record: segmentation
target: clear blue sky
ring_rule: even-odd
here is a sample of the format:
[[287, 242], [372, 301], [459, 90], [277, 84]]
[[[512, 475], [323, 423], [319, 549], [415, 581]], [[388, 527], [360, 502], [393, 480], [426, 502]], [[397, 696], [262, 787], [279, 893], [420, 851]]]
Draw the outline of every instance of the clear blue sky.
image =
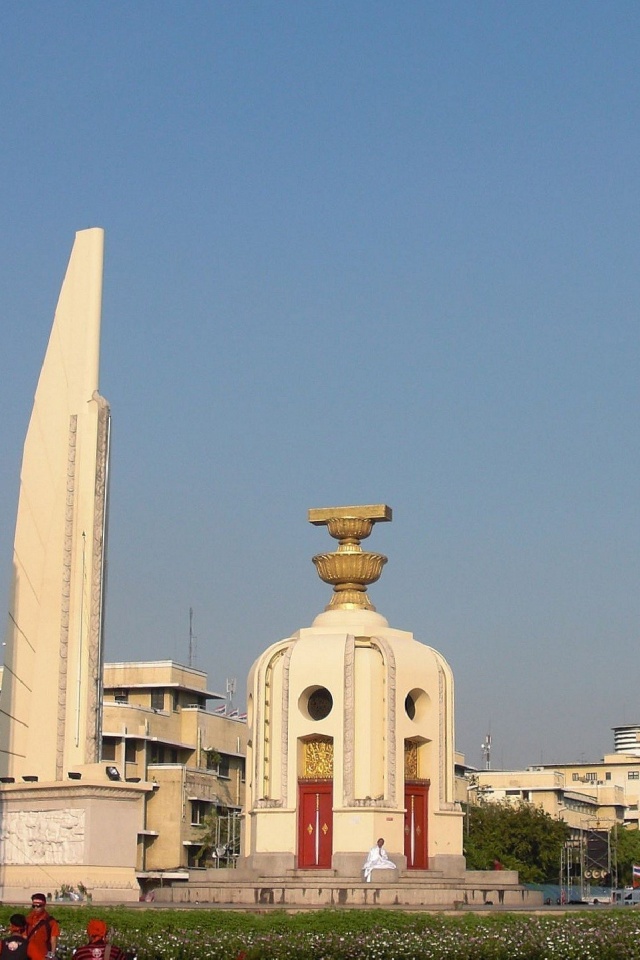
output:
[[638, 647], [640, 616], [639, 416], [640, 292], [640, 8], [636, 2], [239, 2], [116, 2], [7, 4], [0, 36], [1, 160], [0, 491], [0, 590], [7, 598], [21, 449], [35, 385], [74, 232], [97, 224], [107, 231], [101, 391], [111, 402], [114, 426], [106, 658], [187, 658], [189, 606], [193, 606], [198, 665], [209, 671], [213, 690], [236, 676], [242, 691], [248, 666], [266, 645], [309, 623], [330, 598], [309, 559], [332, 545], [325, 531], [306, 524], [307, 507], [384, 501], [394, 508], [394, 523], [378, 527], [368, 544], [390, 556], [382, 580], [369, 591], [380, 613], [445, 654], [456, 675], [458, 748], [479, 765], [482, 737], [491, 731], [495, 766], [596, 758], [613, 749], [611, 725], [640, 720]]

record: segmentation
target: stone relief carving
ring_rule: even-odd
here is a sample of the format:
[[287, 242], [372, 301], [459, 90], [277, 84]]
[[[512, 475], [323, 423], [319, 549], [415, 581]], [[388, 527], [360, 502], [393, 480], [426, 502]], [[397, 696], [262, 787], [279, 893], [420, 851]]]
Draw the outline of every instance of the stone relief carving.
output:
[[288, 794], [289, 745], [289, 684], [290, 664], [292, 648], [290, 644], [284, 653], [282, 669], [282, 699], [281, 710], [282, 714], [281, 737], [281, 754], [282, 758], [281, 771], [281, 799], [282, 803], [286, 802]]
[[266, 799], [262, 798], [257, 800], [255, 806], [259, 809], [265, 809], [278, 808], [282, 807], [282, 801], [278, 799]]
[[9, 865], [47, 864], [64, 865], [82, 864], [84, 859], [85, 823], [85, 811], [81, 809], [69, 809], [67, 810], [7, 811], [2, 817], [0, 823], [0, 862]]
[[103, 602], [105, 533], [107, 502], [107, 481], [109, 450], [110, 408], [104, 398], [94, 391], [93, 399], [98, 405], [98, 415], [94, 504], [94, 517], [92, 555], [90, 611], [88, 647], [88, 681], [87, 702], [88, 716], [93, 720], [87, 724], [85, 744], [85, 762], [98, 762], [101, 724], [101, 706], [100, 697], [103, 655], [102, 646], [104, 611]]
[[77, 430], [77, 415], [71, 415], [70, 420], [68, 445], [64, 536], [63, 549], [61, 596], [60, 662], [58, 674], [56, 744], [56, 779], [61, 780], [63, 776], [67, 683], [68, 655], [70, 610], [71, 570], [72, 560], [76, 454]]
[[446, 732], [447, 728], [446, 703], [446, 680], [440, 663], [437, 664], [438, 674], [439, 724], [439, 800], [441, 810], [446, 802], [446, 786], [447, 756]]
[[256, 694], [254, 708], [254, 724], [253, 731], [250, 731], [254, 745], [253, 756], [253, 801], [256, 806], [263, 789], [263, 783], [261, 775], [262, 757], [264, 748], [263, 737], [264, 689], [264, 680], [262, 671], [259, 665], [256, 671]]
[[355, 728], [355, 688], [354, 684], [355, 648], [355, 639], [353, 635], [348, 635], [345, 642], [344, 665], [344, 719], [343, 778], [343, 801], [345, 806], [352, 806], [354, 801], [355, 781], [354, 754]]
[[[283, 797], [275, 798], [269, 795], [282, 784], [282, 770], [278, 777], [274, 770], [272, 760], [271, 740], [273, 728], [273, 676], [275, 667], [279, 659], [289, 652], [290, 642], [274, 652], [262, 671], [258, 670], [258, 686], [255, 710], [256, 717], [255, 724], [256, 737], [255, 764], [255, 788], [254, 793], [255, 807], [283, 806]], [[285, 731], [289, 721], [283, 716], [282, 720]]]
[[354, 799], [350, 805], [354, 807], [371, 808], [383, 808], [388, 809], [389, 805], [388, 801], [382, 797], [372, 798], [366, 797], [368, 798]]

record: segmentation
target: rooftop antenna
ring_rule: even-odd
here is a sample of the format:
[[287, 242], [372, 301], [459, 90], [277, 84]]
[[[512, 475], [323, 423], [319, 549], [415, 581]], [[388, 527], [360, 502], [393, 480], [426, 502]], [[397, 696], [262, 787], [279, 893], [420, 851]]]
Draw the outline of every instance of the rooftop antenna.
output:
[[492, 738], [490, 733], [487, 733], [481, 746], [485, 769], [490, 771], [491, 767], [491, 742]]
[[226, 689], [228, 704], [228, 711], [230, 714], [233, 704], [233, 697], [236, 691], [237, 682], [236, 678], [226, 678]]
[[189, 607], [189, 636], [188, 659], [188, 663], [189, 667], [193, 667], [195, 665], [196, 653], [196, 644], [197, 638], [193, 632], [193, 608]]

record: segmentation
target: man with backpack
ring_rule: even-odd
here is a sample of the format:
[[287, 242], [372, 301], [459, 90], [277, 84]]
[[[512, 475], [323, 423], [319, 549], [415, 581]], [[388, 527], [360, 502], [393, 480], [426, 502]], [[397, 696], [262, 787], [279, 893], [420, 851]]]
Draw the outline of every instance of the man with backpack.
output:
[[0, 956], [5, 960], [28, 960], [26, 926], [27, 926], [26, 917], [22, 914], [13, 914], [9, 920], [10, 931], [8, 936], [0, 939]]
[[29, 960], [51, 960], [55, 957], [57, 944], [60, 933], [59, 923], [46, 910], [47, 899], [44, 893], [36, 893], [31, 896], [32, 909], [26, 916], [27, 950]]

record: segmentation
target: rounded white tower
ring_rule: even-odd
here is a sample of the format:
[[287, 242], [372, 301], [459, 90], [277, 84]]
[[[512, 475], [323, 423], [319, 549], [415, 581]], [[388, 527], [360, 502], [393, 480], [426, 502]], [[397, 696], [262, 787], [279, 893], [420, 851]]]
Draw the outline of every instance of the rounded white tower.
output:
[[309, 510], [310, 523], [328, 526], [330, 534], [340, 542], [337, 551], [313, 557], [319, 576], [335, 588], [330, 605], [307, 627], [269, 647], [254, 663], [248, 678], [248, 718], [250, 737], [247, 759], [247, 790], [244, 863], [264, 876], [281, 876], [284, 871], [330, 869], [342, 876], [358, 876], [365, 852], [382, 836], [390, 857], [402, 870], [435, 870], [451, 876], [463, 873], [462, 814], [454, 799], [454, 746], [453, 679], [449, 665], [437, 651], [415, 640], [411, 633], [391, 628], [369, 601], [366, 587], [378, 579], [387, 557], [363, 551], [359, 542], [370, 535], [374, 523], [392, 520], [389, 506], [377, 505]]

